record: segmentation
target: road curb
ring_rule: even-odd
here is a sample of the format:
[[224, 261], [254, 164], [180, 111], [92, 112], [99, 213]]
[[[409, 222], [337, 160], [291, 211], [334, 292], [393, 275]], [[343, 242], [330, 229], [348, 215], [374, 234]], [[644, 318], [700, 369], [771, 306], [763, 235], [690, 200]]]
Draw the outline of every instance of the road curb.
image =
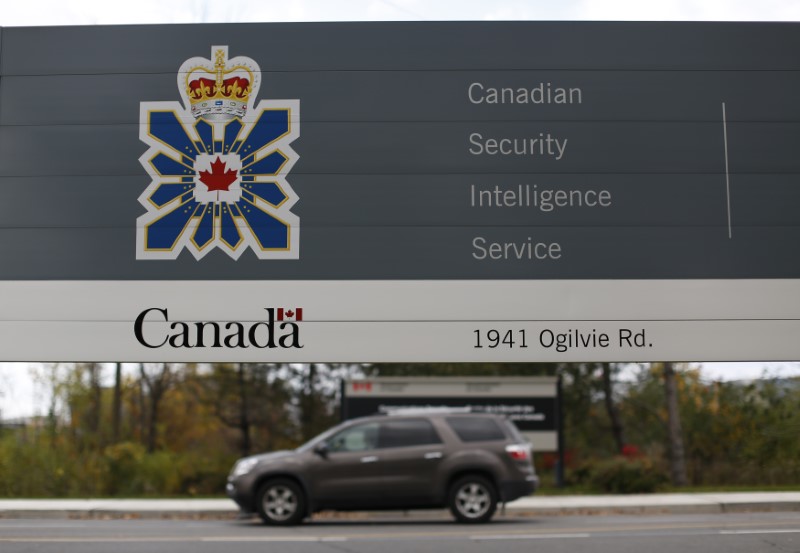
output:
[[[714, 514], [753, 512], [800, 512], [800, 492], [773, 492], [768, 493], [728, 494], [665, 494], [621, 496], [544, 496], [523, 498], [498, 509], [498, 516], [521, 517], [613, 515]], [[215, 519], [237, 520], [241, 518], [234, 504], [228, 500], [161, 500], [61, 499], [39, 500], [12, 499], [0, 501], [0, 518], [85, 519]], [[423, 510], [370, 512], [325, 512], [314, 515], [314, 520], [348, 520], [449, 519], [451, 515], [445, 510]]]

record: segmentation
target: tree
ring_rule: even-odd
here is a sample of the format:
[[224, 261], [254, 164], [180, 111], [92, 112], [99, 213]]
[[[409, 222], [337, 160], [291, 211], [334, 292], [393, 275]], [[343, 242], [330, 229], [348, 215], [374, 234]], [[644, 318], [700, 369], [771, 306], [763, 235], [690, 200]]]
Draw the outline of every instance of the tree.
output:
[[626, 443], [622, 420], [613, 396], [613, 374], [616, 369], [615, 365], [610, 363], [600, 363], [602, 374], [602, 382], [605, 406], [611, 425], [611, 431], [616, 447], [616, 452], [621, 453]]
[[91, 434], [95, 436], [99, 443], [101, 443], [100, 428], [102, 404], [101, 373], [101, 366], [97, 363], [89, 363], [86, 368], [88, 373], [90, 393], [88, 415], [88, 427]]
[[238, 431], [237, 448], [241, 456], [247, 456], [258, 450], [267, 450], [293, 443], [295, 438], [289, 410], [291, 397], [281, 373], [286, 373], [286, 366], [266, 363], [241, 363], [229, 364], [220, 363], [212, 365], [209, 372], [197, 374], [193, 377], [201, 400], [224, 426]]
[[115, 365], [115, 373], [113, 397], [112, 412], [112, 442], [115, 443], [119, 442], [120, 438], [120, 431], [122, 411], [122, 372], [121, 363], [117, 362]]
[[673, 485], [680, 487], [686, 486], [688, 482], [686, 470], [685, 455], [681, 422], [678, 399], [678, 391], [676, 381], [676, 375], [673, 363], [666, 361], [663, 365], [663, 372], [665, 396], [667, 411], [667, 422], [669, 442], [670, 462], [670, 472]]
[[338, 391], [340, 378], [344, 376], [340, 372], [340, 368], [346, 372], [346, 366], [328, 364], [313, 363], [293, 366], [294, 370], [293, 380], [295, 381], [300, 437], [302, 441], [307, 441], [336, 423], [339, 418], [338, 413], [334, 407], [334, 402]]
[[164, 395], [171, 386], [173, 382], [173, 373], [169, 364], [165, 363], [155, 364], [146, 364], [142, 363], [139, 365], [141, 382], [146, 389], [148, 398], [146, 444], [148, 453], [154, 452], [157, 447], [157, 436], [159, 417], [159, 412]]

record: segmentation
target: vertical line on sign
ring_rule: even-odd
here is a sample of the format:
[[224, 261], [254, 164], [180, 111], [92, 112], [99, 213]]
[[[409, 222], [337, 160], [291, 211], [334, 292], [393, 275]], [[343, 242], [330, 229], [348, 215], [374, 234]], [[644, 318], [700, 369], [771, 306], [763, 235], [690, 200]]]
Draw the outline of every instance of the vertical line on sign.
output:
[[726, 183], [727, 214], [728, 222], [728, 238], [732, 239], [732, 223], [731, 208], [730, 185], [729, 159], [728, 146], [727, 118], [726, 113], [726, 105], [723, 101], [722, 106], [723, 134], [724, 140], [725, 167]]

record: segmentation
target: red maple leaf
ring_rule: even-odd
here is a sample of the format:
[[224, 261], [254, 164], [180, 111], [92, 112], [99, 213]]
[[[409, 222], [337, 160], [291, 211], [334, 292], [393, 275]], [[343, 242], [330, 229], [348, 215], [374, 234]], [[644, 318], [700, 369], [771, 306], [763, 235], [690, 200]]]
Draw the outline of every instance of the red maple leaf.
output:
[[226, 163], [222, 161], [219, 156], [216, 160], [211, 163], [211, 171], [201, 171], [199, 180], [206, 185], [209, 192], [214, 191], [228, 191], [230, 186], [237, 179], [237, 170], [226, 170]]

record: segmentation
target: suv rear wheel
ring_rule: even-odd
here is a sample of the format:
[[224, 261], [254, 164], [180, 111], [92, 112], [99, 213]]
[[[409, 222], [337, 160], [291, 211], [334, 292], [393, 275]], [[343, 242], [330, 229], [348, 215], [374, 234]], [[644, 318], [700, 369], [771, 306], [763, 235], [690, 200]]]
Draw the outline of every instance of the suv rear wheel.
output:
[[451, 487], [448, 496], [448, 505], [452, 514], [459, 522], [470, 523], [481, 523], [489, 521], [492, 517], [497, 507], [497, 493], [493, 484], [484, 477], [477, 475], [470, 475], [458, 479]]
[[258, 512], [264, 523], [272, 525], [292, 525], [299, 524], [305, 516], [305, 496], [299, 485], [291, 480], [282, 478], [267, 481], [259, 490], [257, 494], [257, 506]]

